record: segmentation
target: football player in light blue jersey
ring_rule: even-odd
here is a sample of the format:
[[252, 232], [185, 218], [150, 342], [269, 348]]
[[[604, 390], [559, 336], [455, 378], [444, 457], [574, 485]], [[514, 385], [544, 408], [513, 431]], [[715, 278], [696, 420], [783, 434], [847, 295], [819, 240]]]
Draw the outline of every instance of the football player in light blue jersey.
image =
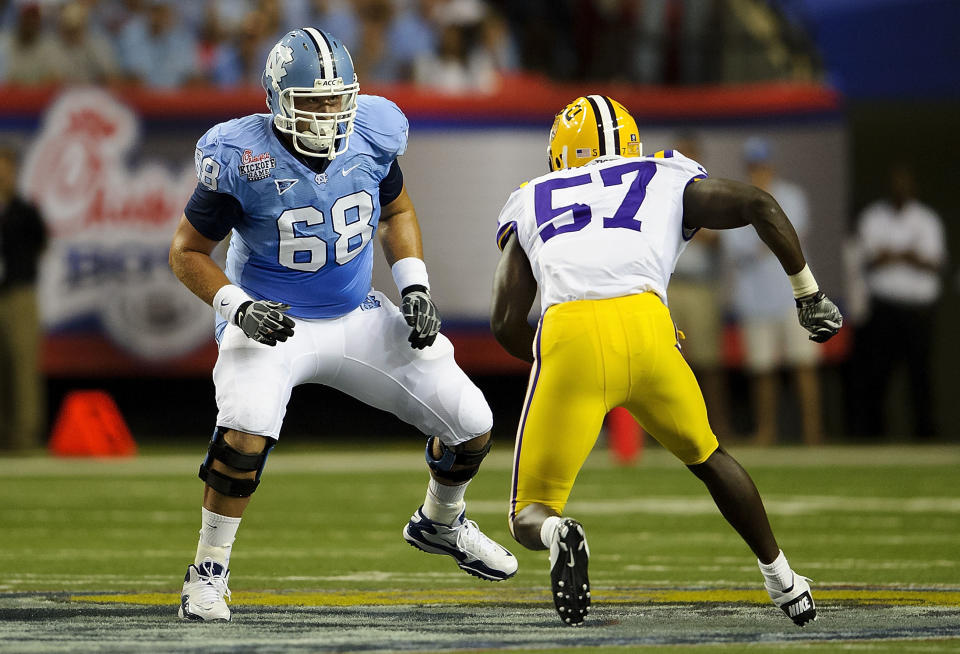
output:
[[[509, 579], [517, 569], [516, 557], [486, 536], [465, 515], [464, 491], [490, 447], [491, 412], [482, 394], [454, 362], [452, 343], [439, 333], [440, 315], [431, 297], [417, 218], [396, 159], [406, 148], [408, 122], [396, 105], [381, 97], [360, 94], [349, 53], [339, 41], [321, 29], [305, 28], [289, 32], [269, 53], [262, 79], [269, 111], [215, 125], [198, 142], [195, 156], [199, 182], [174, 235], [169, 258], [173, 271], [189, 289], [216, 309], [219, 353], [214, 372], [218, 410], [217, 425], [199, 476], [205, 481], [200, 538], [194, 563], [187, 567], [178, 616], [194, 620], [230, 620], [228, 584], [230, 551], [243, 513], [260, 479], [269, 451], [276, 444], [292, 387], [306, 383], [326, 384], [397, 416], [428, 434], [426, 456], [431, 475], [425, 500], [402, 531], [406, 541], [425, 552], [450, 555], [465, 572], [489, 580]], [[370, 285], [376, 232], [403, 300], [402, 311]], [[214, 247], [230, 235], [225, 272], [210, 258]]]

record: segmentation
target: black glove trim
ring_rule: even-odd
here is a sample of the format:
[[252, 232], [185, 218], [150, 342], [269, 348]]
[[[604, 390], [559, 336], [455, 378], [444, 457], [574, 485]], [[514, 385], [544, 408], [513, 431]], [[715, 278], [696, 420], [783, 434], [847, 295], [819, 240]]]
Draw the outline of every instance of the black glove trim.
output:
[[815, 293], [795, 299], [796, 306], [798, 309], [808, 305], [815, 304], [826, 297], [822, 290]]
[[242, 321], [249, 306], [253, 304], [253, 300], [249, 300], [244, 302], [239, 306], [237, 311], [234, 317], [234, 321], [237, 326], [241, 326]]

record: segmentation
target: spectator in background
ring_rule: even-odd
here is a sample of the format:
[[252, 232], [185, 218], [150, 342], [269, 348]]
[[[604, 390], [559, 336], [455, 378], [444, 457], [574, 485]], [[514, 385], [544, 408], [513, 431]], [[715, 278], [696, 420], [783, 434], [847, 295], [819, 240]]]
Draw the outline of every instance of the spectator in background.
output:
[[350, 52], [359, 51], [359, 42], [360, 26], [355, 10], [351, 3], [344, 0], [312, 0], [310, 8], [310, 13], [306, 25], [310, 25], [337, 35]]
[[[696, 375], [702, 389], [711, 425], [715, 432], [726, 435], [732, 433], [728, 414], [721, 346], [722, 342], [723, 325], [719, 286], [720, 275], [720, 232], [713, 230], [700, 230], [688, 243], [686, 248], [677, 261], [669, 286], [670, 311], [676, 324], [685, 337], [681, 344], [683, 356]], [[676, 149], [685, 156], [702, 164], [698, 139], [691, 134], [684, 134], [676, 141]]]
[[517, 71], [520, 67], [519, 52], [506, 20], [500, 12], [490, 7], [487, 12], [481, 27], [481, 37], [485, 50], [490, 53], [495, 67], [499, 73], [508, 73]]
[[718, 65], [720, 46], [716, 18], [717, 9], [715, 0], [643, 0], [633, 13], [634, 35], [624, 41], [632, 46], [632, 56], [623, 60], [632, 59], [634, 67], [633, 80], [647, 84], [696, 84], [710, 81], [715, 77], [714, 69]]
[[[821, 403], [817, 364], [817, 345], [809, 340], [806, 331], [797, 326], [796, 309], [779, 264], [755, 233], [749, 230], [731, 230], [723, 233], [723, 242], [733, 273], [733, 308], [742, 328], [746, 367], [751, 376], [756, 445], [771, 445], [777, 440], [779, 387], [778, 368], [786, 365], [791, 371], [801, 414], [803, 442], [811, 446], [823, 442]], [[798, 186], [779, 178], [771, 162], [771, 147], [765, 139], [753, 137], [745, 142], [743, 153], [750, 183], [770, 193], [788, 215], [802, 241], [808, 222], [808, 204], [805, 192]]]
[[237, 86], [259, 86], [266, 57], [276, 40], [269, 28], [267, 17], [261, 9], [251, 9], [243, 18], [232, 37], [218, 46], [213, 57], [212, 81], [218, 86], [224, 87]]
[[358, 79], [365, 79], [372, 83], [387, 83], [397, 81], [392, 63], [392, 55], [386, 47], [387, 39], [386, 35], [393, 16], [393, 6], [390, 0], [364, 0], [357, 3], [357, 12], [360, 23], [359, 50], [354, 50], [353, 61]]
[[24, 85], [41, 85], [56, 82], [59, 78], [59, 64], [57, 50], [52, 36], [44, 31], [41, 7], [39, 3], [23, 3], [16, 14], [16, 22], [11, 30], [0, 33], [0, 60], [3, 70], [3, 82]]
[[74, 0], [63, 5], [59, 10], [57, 36], [54, 41], [55, 59], [58, 78], [71, 83], [79, 84], [108, 83], [116, 80], [119, 72], [110, 42], [90, 28], [87, 4], [78, 0]]
[[869, 380], [860, 410], [866, 421], [866, 432], [875, 436], [884, 432], [889, 381], [898, 367], [905, 366], [909, 374], [914, 436], [928, 438], [936, 435], [931, 378], [931, 353], [935, 307], [941, 292], [940, 274], [946, 262], [947, 256], [943, 223], [936, 212], [916, 199], [915, 182], [912, 172], [905, 164], [897, 163], [891, 167], [889, 175], [890, 198], [877, 201], [865, 208], [859, 219], [859, 234], [868, 292], [870, 297], [870, 314], [857, 347], [862, 377]]
[[12, 148], [0, 143], [0, 417], [0, 450], [27, 451], [41, 447], [46, 410], [39, 358], [40, 344], [40, 328], [36, 292], [38, 260], [47, 242], [46, 228], [37, 210], [17, 195], [17, 152]]
[[459, 94], [474, 92], [489, 93], [496, 91], [499, 77], [493, 53], [487, 47], [487, 43], [482, 38], [482, 28], [486, 13], [486, 6], [478, 0], [451, 0], [438, 8], [438, 21], [440, 25], [439, 44], [436, 52], [418, 58], [414, 66], [414, 81], [420, 85], [442, 93]]
[[145, 14], [135, 16], [125, 24], [120, 35], [118, 51], [126, 74], [133, 80], [158, 88], [175, 88], [193, 80], [201, 74], [196, 65], [198, 48], [195, 36], [180, 23], [171, 0], [150, 0]]
[[436, 51], [438, 40], [438, 29], [437, 20], [438, 8], [445, 4], [445, 0], [408, 0], [397, 3], [401, 5], [386, 32], [387, 46], [394, 68], [392, 75], [396, 79], [406, 81], [412, 80], [414, 75], [414, 65], [417, 59], [430, 55]]

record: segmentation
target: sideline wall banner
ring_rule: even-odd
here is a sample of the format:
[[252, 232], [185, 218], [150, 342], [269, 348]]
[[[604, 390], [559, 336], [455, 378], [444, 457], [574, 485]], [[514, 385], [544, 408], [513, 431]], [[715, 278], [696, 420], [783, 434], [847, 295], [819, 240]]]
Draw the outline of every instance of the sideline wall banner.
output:
[[[212, 311], [176, 281], [167, 264], [170, 237], [196, 182], [194, 154], [196, 140], [216, 122], [264, 110], [261, 90], [162, 92], [140, 89], [14, 89], [0, 87], [0, 137], [22, 144], [21, 190], [41, 207], [53, 237], [41, 267], [40, 294], [46, 337], [43, 366], [53, 376], [135, 375], [140, 376], [209, 375], [216, 355]], [[546, 139], [554, 111], [587, 89], [527, 80], [487, 97], [437, 97], [408, 86], [364, 90], [393, 99], [411, 120], [410, 147], [400, 162], [423, 229], [425, 254], [449, 335], [457, 347], [457, 359], [470, 372], [503, 372], [525, 368], [504, 354], [490, 337], [487, 320], [492, 276], [499, 255], [494, 238], [497, 213], [514, 187], [544, 172]], [[622, 99], [638, 119], [647, 153], [670, 147], [679, 135], [694, 132], [700, 141], [702, 160], [712, 175], [741, 178], [740, 146], [746, 137], [760, 132], [774, 143], [775, 161], [784, 175], [810, 190], [812, 230], [809, 243], [818, 277], [825, 284], [842, 285], [838, 263], [847, 200], [846, 133], [837, 96], [826, 88], [757, 85], [746, 88], [675, 89], [611, 88], [588, 89]], [[393, 282], [380, 254], [375, 255], [374, 285], [394, 295]]]

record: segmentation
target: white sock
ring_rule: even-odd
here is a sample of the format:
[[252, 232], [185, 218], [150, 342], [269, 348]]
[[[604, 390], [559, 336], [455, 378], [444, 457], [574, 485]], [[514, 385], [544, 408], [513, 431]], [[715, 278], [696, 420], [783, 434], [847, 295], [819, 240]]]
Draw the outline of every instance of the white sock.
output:
[[790, 587], [793, 583], [793, 572], [784, 554], [780, 551], [778, 557], [772, 562], [768, 564], [764, 564], [758, 560], [758, 564], [767, 585], [776, 589], [782, 591]]
[[468, 482], [454, 486], [447, 486], [439, 483], [431, 477], [423, 506], [423, 512], [426, 517], [434, 521], [449, 525], [453, 523], [465, 509], [465, 503], [463, 499]]
[[202, 508], [202, 523], [197, 551], [194, 564], [198, 565], [204, 558], [209, 558], [221, 564], [226, 568], [228, 568], [231, 550], [241, 519], [237, 517], [230, 517], [217, 514]]
[[543, 545], [549, 548], [555, 539], [561, 518], [557, 516], [550, 516], [544, 520], [541, 526], [540, 533], [540, 538]]

